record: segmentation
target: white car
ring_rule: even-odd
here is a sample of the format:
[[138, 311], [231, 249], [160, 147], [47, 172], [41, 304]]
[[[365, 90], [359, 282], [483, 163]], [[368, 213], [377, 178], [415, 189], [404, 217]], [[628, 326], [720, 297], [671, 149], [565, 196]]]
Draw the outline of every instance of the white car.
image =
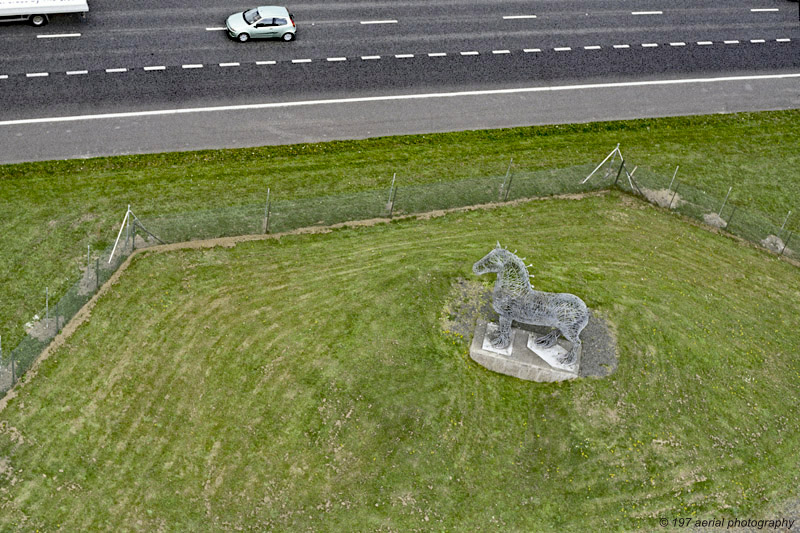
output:
[[231, 15], [226, 21], [228, 36], [244, 43], [252, 38], [279, 38], [286, 42], [291, 41], [295, 38], [297, 29], [293, 17], [285, 7], [275, 6], [261, 6]]

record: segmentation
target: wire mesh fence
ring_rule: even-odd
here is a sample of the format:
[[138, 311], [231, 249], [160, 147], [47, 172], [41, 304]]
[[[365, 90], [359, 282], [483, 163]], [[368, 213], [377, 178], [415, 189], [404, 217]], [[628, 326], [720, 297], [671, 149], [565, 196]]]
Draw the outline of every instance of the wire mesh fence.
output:
[[74, 274], [74, 282], [54, 305], [43, 292], [44, 306], [25, 327], [27, 334], [13, 350], [4, 349], [0, 335], [0, 396], [4, 395], [30, 368], [56, 335], [95, 294], [134, 250], [158, 244], [268, 233], [280, 233], [313, 226], [328, 226], [344, 222], [392, 217], [485, 204], [556, 195], [581, 193], [616, 188], [639, 196], [665, 209], [689, 217], [739, 236], [778, 254], [800, 259], [792, 244], [800, 251], [800, 241], [786, 224], [779, 225], [762, 213], [737, 206], [722, 190], [711, 194], [676, 179], [676, 174], [668, 176], [640, 167], [630, 168], [617, 148], [598, 166], [589, 164], [556, 169], [534, 170], [515, 169], [511, 159], [505, 172], [491, 176], [418, 185], [404, 185], [402, 179], [393, 179], [390, 188], [341, 195], [296, 199], [281, 199], [278, 191], [266, 190], [263, 204], [242, 205], [139, 219], [129, 210], [119, 231], [117, 245], [99, 253], [87, 253], [85, 266]]

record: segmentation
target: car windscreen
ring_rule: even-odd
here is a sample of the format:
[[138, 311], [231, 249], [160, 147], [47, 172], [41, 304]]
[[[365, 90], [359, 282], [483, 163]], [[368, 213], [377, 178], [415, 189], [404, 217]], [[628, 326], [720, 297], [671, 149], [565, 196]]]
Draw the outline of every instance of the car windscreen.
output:
[[262, 18], [258, 11], [258, 8], [253, 8], [243, 13], [243, 17], [248, 24], [253, 24]]

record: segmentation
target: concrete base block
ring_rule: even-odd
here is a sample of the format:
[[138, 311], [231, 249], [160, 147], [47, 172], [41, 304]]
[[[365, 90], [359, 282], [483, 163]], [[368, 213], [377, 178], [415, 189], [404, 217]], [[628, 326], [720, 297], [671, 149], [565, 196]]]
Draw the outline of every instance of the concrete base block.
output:
[[[529, 333], [512, 327], [512, 341], [508, 349], [500, 351], [492, 347], [488, 340], [488, 333], [495, 331], [498, 325], [491, 323], [478, 322], [470, 350], [470, 356], [474, 361], [490, 370], [521, 379], [540, 382], [552, 382], [573, 379], [578, 376], [578, 368], [573, 371], [562, 368], [555, 368], [549, 364], [539, 355], [528, 347], [529, 341]], [[557, 345], [545, 351], [558, 354], [560, 349], [566, 351], [563, 347]], [[536, 351], [543, 351], [539, 347]]]

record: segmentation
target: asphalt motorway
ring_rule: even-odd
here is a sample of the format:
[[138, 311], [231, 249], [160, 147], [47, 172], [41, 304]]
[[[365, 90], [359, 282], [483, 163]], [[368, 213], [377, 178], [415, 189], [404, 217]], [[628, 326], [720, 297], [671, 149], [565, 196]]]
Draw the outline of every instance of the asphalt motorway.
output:
[[[590, 13], [583, 12], [583, 2], [411, 2], [336, 2], [291, 6], [298, 20], [298, 40], [291, 43], [267, 42], [236, 43], [219, 30], [221, 20], [238, 6], [199, 1], [188, 11], [152, 3], [89, 2], [93, 9], [87, 22], [65, 16], [40, 29], [22, 25], [0, 25], [0, 161], [4, 162], [174, 150], [258, 145], [505, 126], [800, 107], [800, 42], [798, 4], [782, 0], [734, 0], [721, 7], [715, 2], [636, 2], [640, 12], [630, 11], [630, 3], [617, 1], [595, 2]], [[192, 15], [179, 36], [167, 31], [186, 11]]]

